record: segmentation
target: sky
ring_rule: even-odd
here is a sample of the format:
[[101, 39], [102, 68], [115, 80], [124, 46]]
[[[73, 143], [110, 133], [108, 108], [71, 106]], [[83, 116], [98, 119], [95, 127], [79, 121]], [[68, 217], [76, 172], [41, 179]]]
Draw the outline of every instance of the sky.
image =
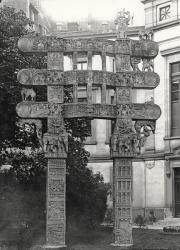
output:
[[130, 11], [133, 16], [134, 14], [134, 25], [144, 25], [144, 6], [140, 0], [42, 0], [42, 5], [45, 10], [55, 21], [60, 22], [64, 22], [81, 21], [87, 19], [89, 15], [95, 19], [107, 21], [105, 20], [114, 20], [117, 12], [125, 8], [126, 11]]

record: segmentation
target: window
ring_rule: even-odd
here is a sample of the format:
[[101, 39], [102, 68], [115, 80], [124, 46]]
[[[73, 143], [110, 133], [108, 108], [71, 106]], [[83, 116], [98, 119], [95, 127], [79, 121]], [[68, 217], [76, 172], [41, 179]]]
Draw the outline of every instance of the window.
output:
[[180, 136], [180, 62], [175, 63], [171, 64], [171, 102], [171, 135], [174, 136]]
[[170, 5], [166, 5], [168, 6], [165, 6], [159, 9], [159, 20], [162, 21], [170, 18], [171, 11], [170, 10]]
[[83, 61], [85, 62], [82, 61], [80, 62], [78, 62], [77, 65], [77, 69], [80, 70], [87, 70], [87, 61]]

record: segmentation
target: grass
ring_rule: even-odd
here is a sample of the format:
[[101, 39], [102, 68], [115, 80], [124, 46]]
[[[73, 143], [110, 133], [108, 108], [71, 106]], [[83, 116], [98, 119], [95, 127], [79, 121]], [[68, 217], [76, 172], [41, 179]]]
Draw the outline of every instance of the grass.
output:
[[[113, 243], [113, 237], [112, 228], [99, 227], [99, 228], [90, 231], [77, 229], [72, 231], [72, 230], [67, 232], [67, 240], [68, 250], [114, 250], [121, 249], [123, 248], [111, 246], [111, 243]], [[134, 244], [132, 248], [134, 250], [169, 250], [180, 250], [180, 235], [163, 234], [162, 230], [157, 230], [141, 229], [137, 228], [133, 230], [133, 236]], [[9, 233], [7, 238], [0, 237], [0, 249], [7, 250], [24, 250], [28, 249], [16, 244], [15, 241], [18, 238], [13, 236], [11, 238]], [[45, 239], [38, 243], [43, 245]], [[4, 246], [3, 242], [7, 242]]]
[[[69, 233], [67, 238], [68, 244], [71, 250], [113, 250], [120, 249], [122, 248], [112, 246], [110, 245], [113, 241], [112, 229], [108, 228], [99, 228], [93, 231], [83, 231], [83, 233], [78, 230], [73, 232]], [[160, 250], [161, 249], [165, 250], [169, 249], [174, 250], [180, 249], [180, 235], [171, 235], [163, 234], [161, 230], [136, 229], [133, 229], [133, 234], [134, 244], [132, 248], [133, 249], [139, 250], [146, 249], [150, 250], [151, 249], [156, 249]]]

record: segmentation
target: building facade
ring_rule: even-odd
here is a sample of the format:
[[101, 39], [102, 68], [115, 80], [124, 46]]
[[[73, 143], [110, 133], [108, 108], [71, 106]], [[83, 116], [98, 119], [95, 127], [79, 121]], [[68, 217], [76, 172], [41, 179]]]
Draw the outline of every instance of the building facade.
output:
[[[157, 122], [155, 135], [151, 138], [151, 142], [149, 142], [148, 147], [151, 146], [149, 162], [146, 157], [144, 161], [134, 163], [134, 168], [137, 168], [142, 175], [144, 174], [144, 182], [146, 193], [143, 200], [143, 191], [138, 190], [138, 195], [134, 197], [134, 206], [138, 206], [138, 204], [145, 202], [144, 206], [159, 209], [160, 213], [164, 212], [164, 216], [180, 217], [180, 135], [180, 113], [179, 105], [180, 101], [179, 97], [180, 85], [180, 1], [178, 0], [167, 1], [163, 0], [145, 0], [141, 2], [144, 4], [145, 12], [145, 27], [153, 30], [153, 38], [159, 45], [159, 54], [154, 62], [155, 73], [156, 71], [160, 77], [160, 85], [154, 91], [153, 95], [155, 102], [161, 107], [162, 113], [161, 117]], [[140, 199], [140, 192], [142, 198], [138, 202], [138, 196]], [[138, 178], [138, 172], [135, 177]], [[136, 191], [136, 186], [133, 187]]]
[[43, 10], [41, 6], [41, 0], [2, 0], [0, 4], [0, 7], [5, 6], [11, 7], [16, 9], [17, 11], [22, 10], [23, 10], [26, 15], [33, 23], [28, 29], [31, 31], [34, 31], [43, 35], [47, 35], [53, 32], [56, 27], [55, 23], [51, 20], [51, 18], [46, 15]]

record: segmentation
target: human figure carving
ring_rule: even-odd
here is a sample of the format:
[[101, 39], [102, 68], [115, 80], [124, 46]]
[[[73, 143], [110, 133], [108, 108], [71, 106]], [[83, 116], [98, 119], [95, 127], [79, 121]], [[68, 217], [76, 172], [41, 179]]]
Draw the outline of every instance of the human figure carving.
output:
[[115, 24], [117, 27], [117, 36], [118, 40], [120, 38], [127, 38], [127, 31], [130, 19], [130, 13], [129, 11], [125, 11], [125, 9], [122, 10], [124, 11], [119, 11], [117, 14], [117, 16], [115, 20]]
[[136, 57], [138, 58], [132, 57], [131, 57], [130, 61], [132, 69], [134, 70], [132, 71], [140, 71], [138, 64], [141, 62], [141, 58]]
[[32, 88], [30, 89], [23, 88], [21, 91], [22, 100], [25, 101], [35, 101], [36, 99], [36, 94], [34, 90]]
[[144, 58], [143, 60], [143, 64], [142, 71], [144, 71], [153, 72], [154, 70], [154, 63], [152, 59], [148, 59]]

